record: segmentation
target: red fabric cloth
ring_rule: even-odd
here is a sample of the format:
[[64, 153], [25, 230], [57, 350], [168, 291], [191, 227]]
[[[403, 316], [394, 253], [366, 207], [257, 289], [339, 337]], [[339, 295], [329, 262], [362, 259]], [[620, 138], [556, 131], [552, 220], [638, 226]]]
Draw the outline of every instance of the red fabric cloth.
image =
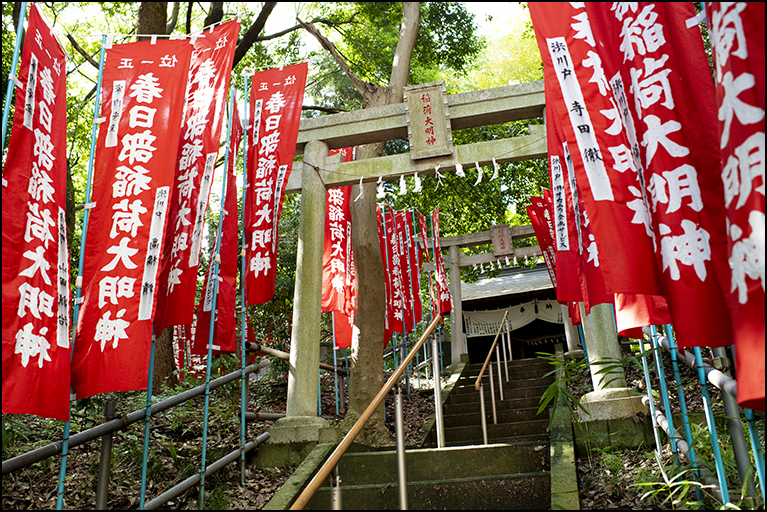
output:
[[663, 325], [671, 322], [667, 304], [664, 297], [655, 295], [631, 294], [616, 294], [614, 302], [617, 328], [618, 333], [629, 338], [643, 339], [642, 326]]
[[555, 265], [558, 270], [556, 291], [558, 302], [582, 301], [581, 277], [579, 249], [580, 243], [580, 228], [574, 207], [574, 202], [577, 197], [577, 187], [572, 186], [576, 183], [568, 170], [571, 166], [566, 162], [563, 141], [558, 119], [554, 113], [555, 109], [549, 108], [546, 113], [547, 121], [547, 141], [549, 157], [550, 181], [552, 189], [552, 205], [555, 233]]
[[[352, 295], [351, 286], [351, 225], [350, 221], [351, 185], [328, 190], [326, 197], [325, 226], [323, 252], [322, 299], [321, 305], [322, 312], [341, 311], [351, 312], [351, 307], [348, 303]], [[353, 160], [353, 147], [337, 150], [331, 150], [328, 154], [342, 153], [342, 162], [349, 162]]]
[[[579, 154], [580, 158], [573, 158], [575, 174], [582, 190], [581, 198], [589, 215], [592, 232], [601, 253], [611, 255], [599, 261], [608, 292], [660, 293], [660, 279], [656, 268], [647, 208], [641, 194], [641, 176], [631, 151], [636, 143], [625, 128], [608, 79], [613, 80], [614, 72], [603, 68], [600, 56], [617, 48], [599, 47], [591, 35], [588, 17], [581, 4], [551, 3], [529, 5], [545, 69], [548, 114], [557, 116], [571, 152]], [[623, 236], [612, 236], [620, 230]], [[609, 10], [603, 3], [599, 8]]]
[[553, 247], [555, 234], [553, 224], [551, 220], [551, 211], [550, 206], [545, 198], [532, 196], [531, 199], [531, 205], [527, 207], [528, 214], [531, 220], [541, 250], [543, 254], [546, 265], [553, 287], [556, 291], [557, 285], [557, 279], [555, 263], [555, 256]]
[[453, 309], [452, 301], [447, 278], [447, 274], [445, 270], [443, 258], [439, 244], [439, 206], [432, 213], [433, 236], [434, 244], [435, 275], [437, 294], [437, 312], [442, 315], [449, 312]]
[[350, 347], [352, 344], [353, 330], [354, 332], [353, 318], [340, 311], [332, 311], [333, 317], [334, 339], [335, 342], [334, 349], [338, 349]]
[[408, 223], [408, 217], [406, 211], [395, 212], [396, 229], [401, 257], [402, 277], [402, 287], [404, 298], [404, 304], [405, 332], [412, 332], [415, 328], [415, 322], [420, 321], [422, 311], [421, 306], [419, 286], [418, 271], [414, 244], [408, 242], [411, 236], [412, 225]]
[[765, 35], [764, 31], [765, 3], [730, 3], [706, 2], [706, 13], [713, 51], [716, 83], [716, 106], [718, 110], [719, 146], [722, 150], [724, 197], [728, 225], [727, 252], [729, 271], [724, 280], [725, 291], [729, 291], [729, 295], [736, 355], [739, 405], [765, 411], [765, 327], [764, 240], [765, 213], [764, 178], [765, 146]]
[[252, 128], [249, 133], [247, 147], [248, 186], [244, 210], [244, 218], [246, 246], [246, 305], [261, 304], [273, 299], [275, 286], [278, 233], [279, 222], [286, 186], [293, 163], [308, 68], [307, 62], [259, 72], [253, 75], [250, 108], [252, 118], [247, 121]]
[[[237, 202], [236, 171], [234, 165], [242, 137], [243, 129], [236, 104], [233, 114], [231, 136], [229, 143], [229, 155], [226, 176], [227, 181], [225, 203], [221, 237], [218, 291], [216, 295], [216, 316], [213, 354], [236, 352], [236, 326], [237, 322], [236, 307], [238, 252], [238, 241], [239, 235], [237, 213], [238, 207]], [[211, 258], [202, 293], [197, 309], [197, 334], [192, 345], [192, 352], [198, 354], [208, 354], [207, 347], [209, 342], [213, 289], [211, 277], [214, 270], [215, 246], [211, 250]]]
[[189, 86], [186, 96], [186, 106], [180, 140], [174, 166], [175, 173], [168, 213], [168, 226], [163, 244], [155, 321], [155, 332], [170, 326], [191, 324], [197, 287], [199, 259], [204, 231], [203, 227], [220, 144], [223, 122], [226, 116], [227, 102], [234, 51], [240, 26], [238, 21], [234, 20], [218, 26], [194, 39], [194, 47], [188, 76]]
[[2, 345], [3, 412], [32, 414], [64, 421], [69, 421], [70, 348], [69, 331], [69, 262], [65, 213], [66, 191], [66, 70], [65, 55], [35, 4], [31, 4], [25, 42], [17, 77], [24, 86], [17, 91], [13, 124], [3, 175], [2, 226]]
[[186, 40], [158, 40], [116, 45], [107, 50], [102, 82], [102, 113], [107, 119], [100, 126], [96, 150], [92, 201], [96, 203], [90, 212], [84, 249], [83, 296], [72, 359], [72, 388], [78, 398], [114, 391], [146, 389], [157, 285], [165, 225], [176, 221], [167, 217], [175, 160], [179, 143], [185, 91], [192, 47]]
[[662, 278], [662, 293], [666, 298], [680, 346], [724, 346], [732, 343], [732, 327], [725, 294], [725, 278], [729, 273], [726, 251], [726, 223], [714, 86], [698, 26], [686, 27], [686, 21], [696, 15], [691, 3], [659, 3], [616, 4], [615, 9], [604, 9], [587, 3], [586, 8], [594, 38], [602, 43], [607, 51], [600, 51], [602, 65], [608, 77], [620, 73], [621, 88], [616, 80], [611, 80], [619, 107], [628, 109], [636, 134], [654, 238], [656, 263]]

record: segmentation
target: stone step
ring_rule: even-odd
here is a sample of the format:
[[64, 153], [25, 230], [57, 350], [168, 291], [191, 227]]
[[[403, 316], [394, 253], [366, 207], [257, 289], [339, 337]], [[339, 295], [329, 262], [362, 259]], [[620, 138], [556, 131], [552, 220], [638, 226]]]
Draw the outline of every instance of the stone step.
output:
[[[488, 476], [468, 478], [430, 480], [426, 481], [407, 481], [407, 505], [409, 509], [426, 510], [462, 509], [468, 510], [487, 509], [497, 509], [542, 510], [550, 508], [551, 483], [549, 474], [545, 472]], [[354, 486], [345, 486], [342, 479], [342, 507], [348, 510], [379, 510], [400, 509], [399, 490], [396, 480], [389, 483]], [[321, 487], [307, 505], [307, 509], [331, 509], [330, 487]]]
[[[517, 438], [518, 436], [539, 435], [547, 435], [548, 419], [542, 419], [523, 421], [511, 423], [503, 423], [493, 424], [491, 415], [487, 423], [488, 437], [489, 441], [494, 442], [499, 439], [504, 438]], [[479, 421], [474, 425], [470, 425], [455, 427], [445, 427], [445, 442], [450, 443], [456, 441], [463, 445], [474, 444], [482, 444], [483, 438], [481, 424]], [[436, 432], [432, 428], [425, 438], [424, 445], [431, 445], [436, 444]]]
[[[531, 377], [531, 378], [507, 381], [503, 377], [501, 381], [504, 391], [521, 388], [542, 386], [547, 387], [556, 380], [552, 377]], [[450, 394], [472, 393], [479, 393], [475, 388], [476, 379], [461, 382], [460, 379], [453, 388]], [[490, 382], [488, 377], [484, 377], [481, 382], [485, 390], [490, 390]], [[498, 387], [498, 379], [494, 378], [493, 385], [497, 393]]]
[[[489, 436], [488, 442], [495, 444], [501, 443], [506, 444], [513, 444], [533, 442], [538, 447], [544, 446], [548, 450], [550, 439], [549, 433], [540, 433], [542, 434], [526, 435], [511, 437], [502, 437], [492, 438]], [[480, 439], [448, 441], [444, 442], [446, 447], [468, 446], [482, 446], [484, 441], [481, 437]], [[429, 444], [428, 446], [432, 447], [436, 446], [436, 438], [435, 436], [433, 444]]]
[[[509, 399], [505, 394], [504, 401], [496, 400], [496, 407], [498, 411], [505, 410], [513, 410], [533, 408], [537, 409], [539, 405], [539, 397], [534, 397], [515, 399]], [[480, 405], [478, 400], [467, 403], [456, 403], [446, 404], [443, 409], [443, 415], [452, 414], [456, 415], [478, 413], [480, 412]], [[486, 399], [486, 407], [490, 409], [489, 396]]]
[[[531, 385], [508, 390], [504, 389], [504, 401], [522, 399], [533, 398], [538, 399], [549, 385]], [[475, 403], [479, 404], [479, 391], [456, 393], [454, 388], [447, 399], [446, 405], [459, 404]], [[490, 393], [489, 395], [489, 386], [484, 390], [486, 405], [489, 405]], [[499, 398], [497, 389], [496, 391], [496, 398]]]
[[[427, 481], [436, 479], [471, 478], [475, 477], [523, 473], [540, 472], [548, 469], [548, 449], [544, 458], [537, 456], [545, 450], [534, 450], [540, 444], [532, 442], [510, 444], [498, 444], [475, 446], [463, 446], [439, 450], [431, 448], [407, 449], [405, 456], [407, 481]], [[396, 453], [393, 449], [387, 451], [346, 453], [339, 462], [339, 474], [344, 485], [359, 485], [395, 483], [398, 479]]]
[[[502, 410], [496, 407], [496, 418], [499, 423], [511, 423], [544, 419], [548, 420], [548, 408], [537, 415], [537, 407], [520, 409], [506, 409]], [[474, 413], [455, 414], [451, 411], [447, 412], [443, 415], [445, 428], [474, 425], [481, 425], [480, 409], [475, 412]], [[486, 403], [486, 418], [489, 423], [492, 423], [492, 406]]]

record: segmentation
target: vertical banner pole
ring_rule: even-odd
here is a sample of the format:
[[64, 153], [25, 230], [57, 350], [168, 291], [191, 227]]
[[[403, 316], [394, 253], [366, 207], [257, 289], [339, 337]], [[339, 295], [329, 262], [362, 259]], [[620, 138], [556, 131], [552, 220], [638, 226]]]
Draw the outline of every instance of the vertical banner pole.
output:
[[[410, 249], [412, 244], [411, 237], [408, 224], [407, 211], [405, 211], [405, 220], [404, 224], [406, 233], [407, 247], [408, 276], [410, 289], [410, 304], [411, 312], [413, 312], [413, 321], [412, 325], [414, 337], [417, 339], [416, 321], [414, 314], [415, 308], [414, 310], [413, 283], [411, 253]], [[406, 383], [408, 394], [408, 398], [410, 401], [410, 369], [409, 367], [406, 376]], [[405, 352], [407, 352], [407, 336], [406, 338]]]
[[[85, 205], [90, 204], [96, 140], [98, 132], [98, 126], [96, 122], [100, 114], [101, 89], [105, 56], [106, 35], [102, 35], [99, 70], [94, 110], [94, 120], [92, 128], [86, 188]], [[89, 215], [89, 208], [84, 208], [78, 271], [78, 276], [76, 280], [76, 289], [73, 314], [70, 360], [74, 351], [74, 337], [79, 316], [80, 300], [82, 293], [82, 279], [84, 259], [84, 249], [87, 237], [87, 230]], [[61, 510], [63, 506], [64, 483], [66, 471], [70, 425], [68, 420], [64, 425], [61, 466], [59, 476], [57, 502], [57, 510]], [[8, 100], [6, 100], [6, 108], [8, 105]]]
[[142, 470], [139, 510], [144, 510], [146, 488], [147, 468], [150, 428], [153, 381], [153, 373], [155, 350], [155, 334], [153, 329], [150, 353], [150, 358], [148, 372], [147, 393], [145, 413], [145, 422], [143, 447]]
[[246, 320], [245, 289], [246, 255], [246, 241], [244, 215], [244, 209], [246, 204], [247, 192], [247, 154], [249, 119], [249, 78], [248, 73], [245, 73], [244, 96], [244, 110], [243, 123], [244, 127], [243, 142], [243, 185], [242, 194], [243, 216], [241, 262], [240, 284], [241, 290], [241, 406], [240, 414], [241, 414], [240, 464], [241, 468], [241, 483], [244, 484], [245, 476], [245, 412], [247, 407], [246, 398], [246, 391], [247, 381], [245, 376], [246, 356], [245, 348], [247, 327]]
[[[24, 28], [24, 22], [26, 18], [26, 2], [21, 2], [21, 7], [16, 37], [10, 72], [15, 79], [18, 61], [18, 56], [20, 49], [22, 36]], [[5, 149], [5, 143], [7, 130], [7, 126], [10, 110], [10, 103], [15, 97], [15, 80], [9, 80], [7, 90], [5, 102], [3, 110], [2, 127], [2, 144], [1, 148]]]
[[[688, 446], [688, 451], [694, 476], [699, 477], [698, 464], [694, 446], [689, 417], [687, 410], [686, 401], [677, 359], [677, 350], [671, 325], [665, 324], [666, 335], [669, 345], [669, 350], [672, 362], [672, 368], [674, 375], [677, 388], [677, 392], [682, 418], [683, 428]], [[700, 488], [696, 486], [696, 494], [699, 501], [703, 502], [703, 494]]]
[[225, 202], [228, 177], [228, 163], [230, 155], [230, 144], [233, 116], [234, 92], [230, 90], [229, 115], [225, 151], [224, 166], [218, 225], [214, 258], [212, 262], [214, 269], [212, 276], [213, 281], [213, 290], [207, 359], [206, 366], [206, 375], [203, 432], [200, 480], [200, 489], [199, 506], [200, 510], [204, 510], [204, 496], [208, 423], [209, 415], [210, 379], [213, 347], [215, 336], [215, 328], [217, 308], [217, 295], [219, 288], [219, 270], [222, 230], [225, 213]]
[[655, 326], [650, 326], [651, 332], [650, 340], [654, 354], [661, 391], [661, 396], [666, 414], [669, 431], [669, 439], [672, 450], [674, 460], [677, 466], [680, 464], [676, 440], [676, 433], [673, 421], [673, 416], [669, 401], [665, 377], [665, 373], [662, 356], [657, 340], [658, 333]]
[[717, 476], [719, 482], [722, 500], [725, 505], [730, 503], [730, 499], [719, 442], [710, 399], [706, 384], [706, 380], [700, 347], [693, 347], [693, 351], [703, 398], [704, 410], [708, 426]]
[[[439, 324], [437, 332], [437, 338], [438, 342], [436, 346], [439, 357], [439, 362], [437, 363], [437, 354], [432, 354], [433, 363], [439, 364], [439, 375], [442, 376], [442, 339], [441, 332], [442, 326]], [[436, 243], [433, 243], [433, 250], [435, 266], [434, 270], [435, 276], [435, 285], [436, 283]], [[433, 216], [431, 219], [432, 238], [434, 241], [434, 227]], [[437, 294], [439, 289], [438, 283], [435, 287], [435, 294]], [[458, 323], [462, 321], [462, 319], [458, 319]], [[436, 300], [439, 301], [439, 297], [436, 297]], [[456, 299], [456, 300], [460, 300], [460, 297]], [[437, 385], [436, 381], [434, 385]]]
[[334, 312], [331, 312], [331, 317], [333, 333], [333, 365], [335, 369], [334, 372], [335, 403], [336, 409], [336, 415], [339, 415], [339, 408], [338, 385], [337, 356], [337, 349], [335, 327], [335, 317]]

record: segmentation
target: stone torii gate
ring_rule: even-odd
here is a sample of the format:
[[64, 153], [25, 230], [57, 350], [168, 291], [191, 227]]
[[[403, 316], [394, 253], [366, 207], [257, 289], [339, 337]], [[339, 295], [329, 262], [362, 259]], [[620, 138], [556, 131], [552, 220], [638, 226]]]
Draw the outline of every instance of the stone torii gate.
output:
[[[457, 146], [452, 145], [451, 130], [462, 129], [543, 117], [545, 105], [543, 81], [450, 95], [444, 94], [444, 83], [422, 84], [406, 88], [405, 102], [397, 104], [301, 120], [296, 152], [304, 155], [304, 162], [295, 162], [285, 192], [302, 194], [290, 356], [286, 418], [277, 421], [271, 431], [273, 442], [322, 441], [322, 430], [329, 424], [317, 416], [317, 397], [319, 372], [319, 352], [316, 341], [320, 338], [322, 264], [326, 190], [334, 187], [400, 177], [417, 173], [433, 173], [438, 165], [442, 172], [455, 170], [457, 166], [490, 165], [494, 158], [498, 164], [547, 157], [545, 126], [530, 125], [530, 135]], [[410, 139], [411, 153], [342, 163], [340, 155], [328, 156], [328, 150], [405, 138]], [[423, 117], [418, 98], [428, 101], [437, 136], [436, 143], [426, 141], [421, 124]], [[462, 330], [460, 308], [451, 317], [454, 332]], [[452, 262], [459, 262], [458, 244], [449, 245]], [[462, 339], [456, 349], [455, 339], [451, 353], [462, 350]], [[450, 279], [460, 284], [460, 273], [456, 280], [452, 274]], [[460, 289], [456, 301], [460, 305]]]
[[[433, 173], [438, 165], [441, 172], [456, 170], [456, 164], [471, 166], [476, 162], [482, 165], [511, 162], [548, 157], [544, 126], [530, 125], [530, 135], [457, 146], [452, 145], [451, 130], [462, 129], [542, 117], [545, 105], [544, 87], [541, 81], [453, 95], [444, 95], [444, 83], [418, 85], [406, 88], [406, 97], [403, 103], [301, 120], [295, 154], [304, 154], [304, 162], [295, 162], [285, 192], [302, 194], [290, 358], [286, 418], [278, 421], [272, 430], [273, 442], [316, 441], [328, 423], [317, 416], [317, 397], [319, 362], [317, 341], [320, 337], [322, 263], [326, 189], [383, 179], [393, 179], [416, 173]], [[339, 155], [328, 157], [328, 150], [409, 137], [412, 153], [342, 163]], [[433, 106], [437, 144], [425, 143], [424, 130], [417, 128], [421, 118], [417, 98], [429, 99], [430, 114]], [[453, 314], [451, 321], [460, 329], [460, 314]]]

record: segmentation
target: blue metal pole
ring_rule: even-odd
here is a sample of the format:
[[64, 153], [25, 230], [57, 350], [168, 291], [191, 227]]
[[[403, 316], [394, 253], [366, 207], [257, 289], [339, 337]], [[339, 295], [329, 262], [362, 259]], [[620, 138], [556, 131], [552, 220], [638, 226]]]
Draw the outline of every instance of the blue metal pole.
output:
[[[653, 430], [658, 456], [662, 455], [662, 447], [658, 430], [659, 428], [655, 414], [654, 398], [653, 396], [647, 361], [646, 355], [641, 355], [646, 386], [649, 401], [649, 405]], [[640, 353], [644, 352], [644, 339], [639, 339], [639, 345]]]
[[146, 487], [147, 470], [150, 428], [152, 398], [153, 378], [153, 372], [155, 349], [155, 334], [153, 329], [152, 334], [152, 339], [150, 351], [150, 359], [148, 373], [147, 392], [145, 416], [142, 467], [142, 472], [140, 498], [139, 510], [144, 510]]
[[669, 402], [668, 394], [666, 386], [665, 375], [662, 357], [656, 338], [657, 331], [655, 326], [650, 326], [651, 330], [651, 343], [654, 353], [661, 391], [661, 396], [666, 414], [669, 431], [669, 438], [675, 463], [677, 466], [680, 464], [679, 459], [676, 442], [676, 433], [674, 427], [672, 413]]
[[[86, 205], [90, 204], [96, 141], [98, 132], [98, 125], [95, 121], [99, 118], [100, 110], [100, 99], [105, 55], [106, 35], [103, 35], [100, 53], [100, 60], [94, 111], [94, 120], [92, 128], [85, 201]], [[76, 288], [73, 315], [73, 325], [76, 326], [78, 321], [82, 291], [82, 280], [85, 248], [89, 215], [89, 208], [84, 208], [83, 223], [81, 238], [81, 245], [78, 268], [78, 276], [76, 280]], [[62, 510], [63, 504], [64, 484], [68, 454], [68, 446], [70, 430], [70, 422], [66, 421], [64, 425], [62, 448], [62, 458], [58, 484], [57, 505], [57, 510]], [[71, 344], [70, 361], [73, 353], [74, 343], [74, 338]]]
[[332, 324], [333, 330], [333, 365], [335, 369], [334, 372], [334, 379], [335, 397], [336, 415], [339, 415], [339, 396], [337, 364], [337, 350], [335, 330], [335, 318], [334, 313], [331, 313]]
[[763, 501], [765, 501], [765, 483], [764, 479], [765, 475], [765, 461], [762, 447], [759, 438], [758, 432], [755, 425], [755, 420], [753, 410], [746, 408], [744, 410], [750, 439], [754, 456], [756, 470], [760, 484]]
[[712, 445], [712, 449], [714, 456], [717, 475], [724, 504], [730, 503], [729, 495], [726, 477], [719, 444], [710, 398], [706, 386], [706, 379], [702, 359], [700, 347], [693, 347], [693, 352], [695, 357], [698, 375], [701, 387], [701, 392], [703, 397], [704, 409], [709, 431]]
[[220, 204], [219, 218], [214, 258], [212, 262], [214, 272], [210, 275], [213, 280], [213, 289], [207, 358], [206, 365], [206, 376], [204, 410], [203, 432], [201, 465], [199, 506], [200, 510], [204, 510], [204, 495], [208, 422], [209, 416], [210, 378], [217, 311], [217, 295], [219, 287], [219, 269], [222, 232], [225, 213], [225, 204], [228, 176], [228, 163], [230, 155], [229, 144], [232, 128], [234, 101], [234, 92], [230, 91], [229, 116], [225, 149], [224, 166]]
[[[10, 74], [15, 77], [18, 61], [18, 55], [20, 50], [22, 34], [24, 29], [24, 22], [26, 19], [26, 2], [21, 2], [21, 6], [15, 44], [12, 59]], [[10, 111], [10, 103], [15, 98], [15, 80], [9, 80], [3, 112], [2, 125], [2, 146], [0, 146], [0, 150], [4, 149], [6, 137], [8, 119]]]
[[586, 346], [584, 334], [582, 326], [582, 324], [580, 324], [576, 326], [578, 331], [582, 349], [583, 349], [584, 354], [584, 358], [587, 365], [589, 364], [588, 354]]
[[[670, 323], [664, 326], [669, 345], [674, 375], [677, 388], [677, 393], [683, 420], [683, 427], [688, 447], [688, 451], [694, 475], [699, 478], [698, 462], [695, 453], [693, 438], [690, 425], [689, 417], [686, 405], [686, 401], [677, 359], [677, 350]], [[698, 501], [703, 501], [703, 495], [701, 489], [696, 486], [696, 493]]]
[[[437, 344], [439, 356], [439, 374], [442, 375], [443, 368], [442, 357], [442, 334], [441, 336], [442, 325], [438, 326], [437, 336], [438, 342]], [[433, 245], [434, 256], [435, 268], [434, 270], [436, 274], [436, 245], [434, 242]], [[433, 216], [431, 219], [432, 238], [434, 241], [434, 227]], [[436, 363], [437, 354], [432, 354], [433, 362]], [[460, 297], [455, 300], [461, 300]], [[455, 323], [458, 325], [458, 322]], [[437, 385], [437, 383], [434, 384]]]
[[244, 107], [243, 160], [243, 178], [242, 199], [243, 215], [241, 265], [240, 279], [241, 295], [241, 395], [240, 451], [241, 483], [245, 483], [245, 412], [247, 408], [246, 399], [246, 390], [247, 382], [245, 374], [246, 358], [245, 344], [247, 337], [245, 290], [246, 263], [245, 250], [247, 244], [245, 232], [244, 211], [246, 203], [247, 193], [247, 158], [249, 115], [249, 77], [246, 72], [244, 79]]

